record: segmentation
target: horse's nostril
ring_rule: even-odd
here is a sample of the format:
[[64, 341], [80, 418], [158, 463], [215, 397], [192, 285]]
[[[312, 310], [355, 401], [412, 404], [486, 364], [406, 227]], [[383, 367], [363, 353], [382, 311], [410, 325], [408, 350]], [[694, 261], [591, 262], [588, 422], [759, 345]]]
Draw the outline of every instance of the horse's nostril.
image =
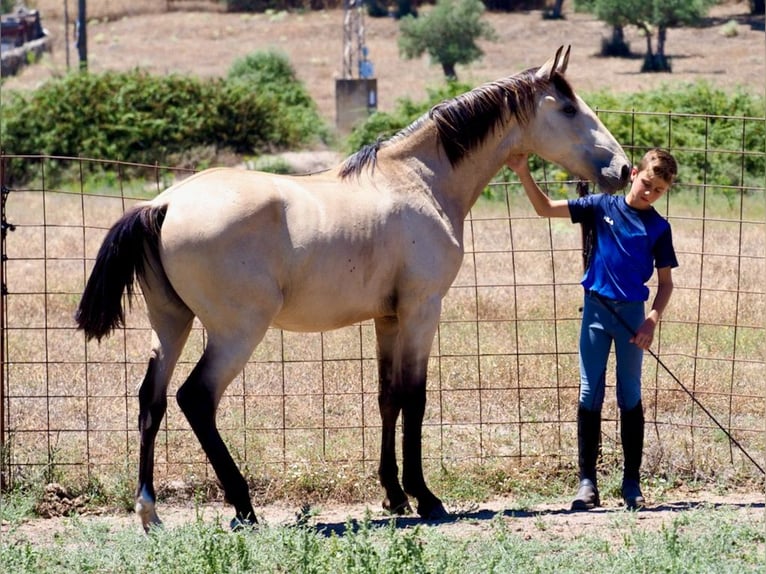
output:
[[621, 170], [621, 180], [625, 181], [626, 180], [628, 179], [630, 173], [630, 169], [631, 169], [629, 164], [624, 164]]

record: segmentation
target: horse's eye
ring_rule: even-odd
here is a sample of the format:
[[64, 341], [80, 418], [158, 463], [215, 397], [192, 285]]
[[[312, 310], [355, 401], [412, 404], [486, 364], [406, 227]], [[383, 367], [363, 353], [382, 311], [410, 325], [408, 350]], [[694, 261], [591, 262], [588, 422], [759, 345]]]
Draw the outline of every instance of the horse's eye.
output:
[[565, 115], [569, 117], [573, 117], [577, 112], [577, 108], [572, 104], [568, 104], [563, 107], [562, 111]]

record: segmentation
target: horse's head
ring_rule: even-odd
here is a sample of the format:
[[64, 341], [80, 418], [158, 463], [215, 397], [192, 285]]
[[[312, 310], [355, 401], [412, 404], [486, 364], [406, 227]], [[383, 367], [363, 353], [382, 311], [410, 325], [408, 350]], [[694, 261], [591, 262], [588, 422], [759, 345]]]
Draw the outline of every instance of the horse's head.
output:
[[586, 103], [576, 95], [564, 76], [569, 59], [570, 47], [563, 55], [561, 46], [554, 56], [534, 72], [537, 98], [534, 111], [528, 118], [528, 122], [524, 129], [523, 142], [524, 151], [537, 154], [544, 159], [559, 165], [575, 176], [595, 182], [604, 192], [612, 192], [628, 184], [631, 165], [623, 149]]

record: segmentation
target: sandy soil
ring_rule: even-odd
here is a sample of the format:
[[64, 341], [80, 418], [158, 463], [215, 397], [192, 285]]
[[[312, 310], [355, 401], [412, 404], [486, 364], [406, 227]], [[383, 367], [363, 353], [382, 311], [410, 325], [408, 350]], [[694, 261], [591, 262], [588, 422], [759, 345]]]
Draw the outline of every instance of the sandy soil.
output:
[[[673, 73], [640, 74], [645, 41], [633, 27], [625, 30], [635, 59], [599, 58], [601, 39], [609, 35], [609, 28], [589, 15], [566, 11], [564, 21], [543, 20], [540, 12], [487, 14], [487, 18], [498, 34], [499, 42], [483, 42], [484, 58], [470, 67], [457, 68], [461, 80], [475, 86], [543, 63], [562, 44], [573, 45], [568, 76], [580, 94], [605, 89], [617, 92], [630, 92], [650, 89], [662, 84], [703, 80], [725, 88], [741, 87], [763, 95], [766, 75], [766, 46], [763, 17], [749, 17], [747, 2], [732, 2], [714, 7], [701, 27], [669, 30], [666, 51], [672, 58]], [[233, 14], [209, 12], [179, 12], [130, 16], [111, 21], [93, 21], [89, 26], [89, 69], [95, 71], [143, 68], [155, 73], [191, 73], [206, 77], [224, 75], [234, 60], [254, 51], [273, 48], [285, 52], [329, 123], [335, 123], [335, 79], [342, 75], [343, 11], [329, 11], [304, 14]], [[426, 57], [413, 62], [400, 59], [397, 46], [398, 23], [392, 19], [364, 17], [366, 41], [378, 80], [379, 109], [392, 111], [398, 98], [407, 96], [417, 100], [425, 98], [426, 88], [439, 85], [443, 80], [441, 68], [430, 64]], [[3, 84], [3, 90], [35, 87], [46, 79], [66, 73], [66, 36], [63, 21], [43, 18], [54, 39], [53, 54]], [[727, 22], [735, 21], [736, 36], [727, 37], [723, 33]], [[76, 51], [70, 45], [70, 66], [77, 67]]]
[[[446, 535], [457, 537], [479, 536], [489, 532], [493, 521], [499, 515], [513, 532], [527, 539], [551, 540], [572, 539], [588, 531], [599, 534], [618, 544], [622, 542], [623, 528], [608, 528], [612, 526], [633, 524], [641, 530], [656, 531], [669, 524], [683, 512], [705, 505], [737, 512], [738, 520], [766, 524], [766, 515], [763, 495], [758, 493], [733, 493], [725, 496], [708, 493], [687, 493], [677, 492], [637, 513], [628, 513], [618, 500], [604, 500], [601, 508], [586, 512], [570, 512], [567, 500], [522, 507], [512, 498], [498, 498], [462, 508], [448, 508], [452, 516], [445, 521], [425, 523], [414, 517], [398, 518], [398, 527], [405, 528], [420, 524], [436, 527]], [[349, 521], [362, 521], [369, 511], [373, 524], [383, 525], [390, 519], [377, 504], [328, 504], [308, 508], [308, 523], [319, 531], [323, 530], [343, 534]], [[214, 503], [195, 506], [191, 503], [181, 504], [162, 504], [157, 507], [166, 528], [172, 528], [193, 522], [199, 516], [206, 522], [216, 522], [225, 527], [232, 516], [232, 508], [219, 503]], [[14, 529], [12, 536], [16, 539], [30, 539], [42, 544], [50, 543], [68, 530], [76, 527], [68, 517], [33, 519]], [[301, 506], [282, 502], [256, 508], [259, 521], [270, 526], [295, 525], [301, 515]], [[106, 512], [81, 516], [77, 521], [107, 526], [112, 530], [133, 529], [140, 532], [140, 522], [134, 514]]]

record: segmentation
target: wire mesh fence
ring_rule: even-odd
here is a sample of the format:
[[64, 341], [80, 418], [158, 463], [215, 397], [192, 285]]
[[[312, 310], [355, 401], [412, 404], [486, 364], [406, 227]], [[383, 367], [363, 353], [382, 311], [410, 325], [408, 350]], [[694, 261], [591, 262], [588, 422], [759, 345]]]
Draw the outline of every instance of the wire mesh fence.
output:
[[[144, 378], [151, 335], [140, 297], [133, 302], [125, 327], [98, 344], [74, 329], [73, 314], [105, 230], [133, 203], [152, 196], [189, 171], [76, 158], [2, 156], [3, 163], [24, 162], [33, 176], [22, 185], [3, 179], [2, 376], [0, 408], [3, 484], [11, 485], [40, 474], [63, 482], [134, 474], [139, 443], [137, 385]], [[427, 469], [480, 466], [515, 467], [532, 464], [555, 468], [574, 466], [576, 455], [576, 410], [579, 380], [577, 345], [580, 321], [582, 260], [579, 228], [567, 221], [536, 218], [516, 180], [501, 177], [473, 209], [466, 224], [464, 264], [446, 299], [429, 366], [428, 400], [424, 430], [424, 457]], [[746, 133], [764, 119], [627, 113], [638, 131], [643, 122], [667, 122], [667, 142], [681, 165], [704, 158], [704, 170], [678, 182], [657, 208], [671, 221], [680, 267], [674, 272], [675, 291], [653, 346], [667, 370], [648, 357], [644, 364], [644, 401], [648, 426], [644, 469], [649, 473], [700, 478], [754, 478], [758, 473], [676, 381], [675, 377], [760, 461], [766, 451], [763, 422], [766, 411], [764, 343], [766, 200], [764, 186], [764, 150], [748, 149]], [[370, 322], [330, 332], [301, 335], [272, 329], [226, 394], [219, 408], [219, 426], [237, 461], [249, 476], [279, 476], [330, 463], [366, 477], [377, 468], [379, 445], [374, 329]], [[212, 475], [197, 441], [172, 399], [157, 442], [157, 480], [204, 480]], [[741, 130], [732, 149], [686, 146], [672, 139], [677, 122], [698, 122], [705, 142], [713, 129]], [[608, 372], [602, 443], [604, 458], [620, 449], [613, 374]], [[205, 344], [205, 330], [196, 323], [168, 392], [172, 395], [197, 361]], [[573, 183], [547, 165], [544, 186], [553, 195], [573, 197]], [[644, 150], [627, 145], [635, 161]]]

